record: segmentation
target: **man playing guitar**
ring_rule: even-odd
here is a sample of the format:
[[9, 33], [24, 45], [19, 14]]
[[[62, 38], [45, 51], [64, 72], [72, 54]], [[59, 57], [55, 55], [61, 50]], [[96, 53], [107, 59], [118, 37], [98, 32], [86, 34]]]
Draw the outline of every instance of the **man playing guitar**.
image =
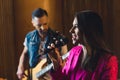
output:
[[[39, 61], [44, 60], [42, 59], [47, 59], [47, 62], [50, 63], [50, 60], [47, 53], [50, 51], [49, 46], [49, 45], [56, 44], [56, 47], [59, 47], [61, 51], [62, 54], [59, 55], [61, 55], [65, 54], [67, 51], [67, 47], [66, 42], [67, 44], [66, 37], [62, 35], [57, 32], [51, 30], [48, 25], [48, 15], [46, 11], [46, 10], [39, 8], [35, 10], [34, 10], [32, 14], [32, 23], [35, 28], [36, 29], [32, 31], [27, 34], [25, 38], [24, 44], [24, 48], [22, 53], [20, 57], [17, 73], [17, 75], [20, 80], [24, 78], [25, 76], [25, 72], [24, 74], [25, 69], [25, 65], [24, 64], [26, 59], [25, 58], [26, 54], [28, 55], [29, 59], [29, 65], [31, 69], [35, 68]], [[41, 80], [50, 80], [50, 76], [47, 72], [46, 75], [42, 76]], [[30, 80], [37, 80], [35, 79], [27, 79]]]

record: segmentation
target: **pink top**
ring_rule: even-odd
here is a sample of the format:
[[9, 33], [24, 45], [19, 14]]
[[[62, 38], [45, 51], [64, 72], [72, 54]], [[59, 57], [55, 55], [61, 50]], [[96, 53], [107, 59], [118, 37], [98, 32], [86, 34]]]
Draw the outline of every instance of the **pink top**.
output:
[[66, 63], [64, 67], [62, 69], [61, 66], [58, 70], [51, 73], [52, 79], [53, 80], [117, 80], [118, 72], [118, 63], [117, 58], [116, 56], [112, 56], [108, 54], [104, 56], [102, 56], [99, 60], [98, 64], [94, 72], [92, 72], [85, 70], [80, 67], [80, 62], [79, 60], [82, 54], [82, 48], [81, 46], [77, 46], [73, 48], [72, 48], [70, 52], [70, 55], [69, 55]]

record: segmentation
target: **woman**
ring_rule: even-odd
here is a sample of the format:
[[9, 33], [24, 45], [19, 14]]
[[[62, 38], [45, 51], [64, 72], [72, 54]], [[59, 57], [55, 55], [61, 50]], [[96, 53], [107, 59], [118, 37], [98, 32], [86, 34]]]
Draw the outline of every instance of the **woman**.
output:
[[60, 52], [56, 49], [50, 53], [51, 60], [53, 61], [54, 67], [55, 70], [51, 72], [51, 73], [53, 80], [117, 80], [118, 68], [118, 63], [117, 58], [107, 47], [104, 41], [103, 36], [103, 26], [102, 21], [99, 15], [96, 13], [92, 11], [85, 10], [85, 11], [80, 12], [75, 15], [73, 23], [73, 27], [70, 30], [71, 35], [72, 33], [72, 38], [73, 44], [77, 45], [75, 46], [70, 50], [69, 55], [66, 62], [64, 66], [63, 65], [62, 60], [58, 54], [56, 58], [55, 58], [51, 55], [53, 54], [57, 54]]

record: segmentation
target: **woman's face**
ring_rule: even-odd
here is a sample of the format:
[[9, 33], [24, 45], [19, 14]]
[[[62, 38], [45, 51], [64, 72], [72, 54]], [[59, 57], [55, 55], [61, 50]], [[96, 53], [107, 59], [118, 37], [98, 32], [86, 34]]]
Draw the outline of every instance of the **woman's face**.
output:
[[73, 21], [73, 27], [71, 28], [69, 32], [72, 34], [72, 42], [74, 45], [78, 45], [80, 42], [79, 41], [79, 37], [80, 33], [78, 27], [78, 22], [76, 16]]

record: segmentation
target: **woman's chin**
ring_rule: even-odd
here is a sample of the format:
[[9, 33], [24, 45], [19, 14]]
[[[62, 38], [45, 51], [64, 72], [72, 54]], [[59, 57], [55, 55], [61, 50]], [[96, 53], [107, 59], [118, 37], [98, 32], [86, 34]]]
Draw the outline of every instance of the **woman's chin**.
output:
[[72, 41], [73, 45], [78, 45], [80, 43], [77, 41]]
[[76, 45], [76, 41], [71, 42], [74, 44], [72, 45]]

